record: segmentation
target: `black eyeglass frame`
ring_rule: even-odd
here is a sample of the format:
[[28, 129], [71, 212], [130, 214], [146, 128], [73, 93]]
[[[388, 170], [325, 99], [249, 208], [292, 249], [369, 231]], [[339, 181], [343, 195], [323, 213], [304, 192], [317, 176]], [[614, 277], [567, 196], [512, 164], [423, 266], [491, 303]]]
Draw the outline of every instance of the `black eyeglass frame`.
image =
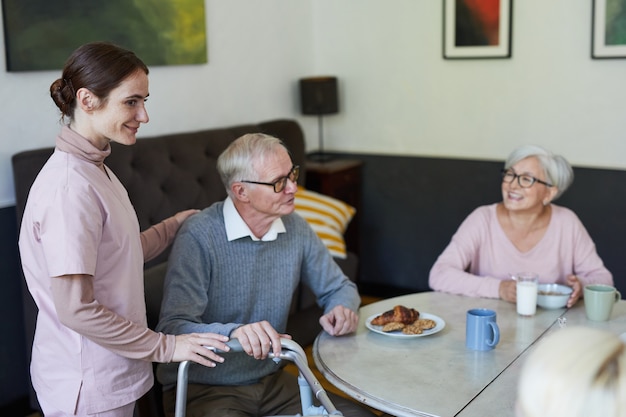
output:
[[[510, 169], [502, 169], [501, 171], [502, 181], [510, 184], [517, 178], [518, 183], [521, 188], [531, 188], [535, 183], [539, 183], [544, 185], [548, 187], [553, 187], [553, 184], [543, 181], [535, 177], [525, 174], [517, 174]], [[527, 186], [522, 184], [521, 179], [523, 177], [530, 179], [531, 183]], [[508, 175], [512, 175], [514, 177], [510, 181], [506, 181], [505, 178]]]
[[283, 191], [287, 184], [287, 180], [291, 180], [292, 182], [296, 183], [299, 177], [300, 165], [293, 165], [288, 175], [285, 176], [278, 179], [274, 182], [263, 182], [247, 180], [242, 180], [239, 182], [247, 183], [263, 185], [272, 186], [275, 193], [279, 193]]

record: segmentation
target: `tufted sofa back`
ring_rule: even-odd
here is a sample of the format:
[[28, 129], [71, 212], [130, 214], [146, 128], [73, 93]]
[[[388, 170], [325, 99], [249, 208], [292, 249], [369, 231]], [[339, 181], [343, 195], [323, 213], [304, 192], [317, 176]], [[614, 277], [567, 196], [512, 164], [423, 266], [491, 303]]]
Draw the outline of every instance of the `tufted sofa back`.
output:
[[[243, 134], [258, 132], [271, 134], [283, 140], [291, 153], [294, 163], [303, 166], [305, 158], [305, 146], [303, 132], [295, 120], [272, 120], [264, 122], [190, 132], [169, 134], [160, 136], [140, 139], [132, 146], [124, 146], [113, 142], [111, 155], [104, 162], [115, 173], [126, 188], [137, 213], [142, 230], [179, 211], [191, 208], [204, 208], [227, 197], [216, 168], [217, 158], [230, 143]], [[52, 147], [18, 153], [12, 157], [16, 197], [16, 211], [19, 225], [30, 188], [36, 176], [53, 151]], [[167, 257], [167, 251], [151, 262], [148, 266], [163, 262]], [[304, 168], [298, 183], [304, 184]]]

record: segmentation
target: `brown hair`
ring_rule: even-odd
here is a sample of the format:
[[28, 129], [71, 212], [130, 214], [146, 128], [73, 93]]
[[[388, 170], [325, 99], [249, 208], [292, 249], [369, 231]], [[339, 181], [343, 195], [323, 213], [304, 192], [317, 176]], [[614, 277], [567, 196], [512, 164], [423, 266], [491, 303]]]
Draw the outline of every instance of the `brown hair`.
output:
[[125, 78], [139, 70], [149, 73], [147, 66], [133, 52], [110, 43], [102, 42], [93, 42], [81, 46], [73, 52], [66, 62], [61, 77], [53, 82], [50, 87], [50, 94], [57, 107], [61, 110], [62, 116], [73, 118], [76, 102], [76, 91], [81, 88], [86, 88], [105, 103], [110, 92], [119, 85]]

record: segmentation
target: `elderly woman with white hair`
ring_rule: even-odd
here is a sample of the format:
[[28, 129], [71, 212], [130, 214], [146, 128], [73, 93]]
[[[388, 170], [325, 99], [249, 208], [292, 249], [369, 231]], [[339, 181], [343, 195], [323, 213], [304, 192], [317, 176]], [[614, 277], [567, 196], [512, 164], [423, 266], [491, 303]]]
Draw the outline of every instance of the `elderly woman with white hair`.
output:
[[612, 274], [606, 269], [596, 250], [595, 245], [579, 218], [570, 209], [551, 203], [564, 193], [573, 181], [573, 171], [566, 159], [539, 146], [525, 145], [514, 150], [507, 159], [502, 170], [502, 202], [479, 207], [466, 218], [430, 271], [429, 283], [432, 290], [478, 297], [499, 298], [511, 302], [516, 302], [516, 286], [510, 274], [522, 271], [532, 271], [538, 273], [540, 282], [555, 282], [570, 286], [574, 289], [566, 305], [572, 307], [582, 295], [582, 287], [592, 283], [613, 284]]
[[626, 347], [618, 335], [605, 330], [582, 327], [568, 327], [551, 334], [541, 341], [532, 352], [523, 366], [519, 381], [516, 411], [517, 417], [626, 417]]

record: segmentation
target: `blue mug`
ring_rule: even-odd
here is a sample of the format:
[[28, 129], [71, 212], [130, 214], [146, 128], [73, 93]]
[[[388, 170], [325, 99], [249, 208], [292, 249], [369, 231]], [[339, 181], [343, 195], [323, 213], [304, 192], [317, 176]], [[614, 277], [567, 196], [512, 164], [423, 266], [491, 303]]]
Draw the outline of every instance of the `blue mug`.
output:
[[472, 309], [467, 311], [466, 320], [466, 347], [473, 350], [484, 351], [491, 350], [498, 344], [500, 337], [500, 333], [499, 328], [496, 322], [496, 312], [488, 309]]

